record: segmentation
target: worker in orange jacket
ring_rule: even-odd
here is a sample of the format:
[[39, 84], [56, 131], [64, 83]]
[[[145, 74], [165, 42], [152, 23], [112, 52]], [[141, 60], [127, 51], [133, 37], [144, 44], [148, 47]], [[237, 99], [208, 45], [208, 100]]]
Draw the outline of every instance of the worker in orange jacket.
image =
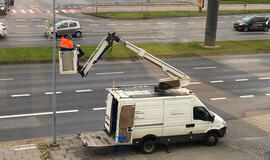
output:
[[60, 43], [60, 51], [68, 51], [73, 50], [73, 42], [70, 36], [65, 36], [67, 37], [62, 36]]

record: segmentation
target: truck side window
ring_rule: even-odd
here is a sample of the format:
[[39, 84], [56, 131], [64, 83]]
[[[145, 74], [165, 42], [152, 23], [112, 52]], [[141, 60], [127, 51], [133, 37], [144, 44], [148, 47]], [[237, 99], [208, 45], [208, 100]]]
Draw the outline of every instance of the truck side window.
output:
[[209, 112], [203, 107], [194, 107], [193, 110], [193, 119], [196, 120], [210, 121], [211, 120], [211, 116]]

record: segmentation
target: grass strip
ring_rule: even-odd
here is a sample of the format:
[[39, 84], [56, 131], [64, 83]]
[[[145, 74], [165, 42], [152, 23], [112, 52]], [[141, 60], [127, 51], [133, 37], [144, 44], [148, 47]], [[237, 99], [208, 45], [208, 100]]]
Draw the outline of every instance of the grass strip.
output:
[[[219, 48], [210, 49], [201, 47], [202, 42], [191, 42], [159, 43], [135, 44], [142, 48], [151, 54], [160, 57], [165, 57], [187, 55], [200, 55], [209, 54], [207, 55], [216, 54], [230, 54], [249, 53], [266, 52], [270, 52], [270, 40], [269, 39], [265, 40], [250, 40], [228, 41], [218, 41], [217, 44]], [[26, 47], [22, 48], [0, 48], [0, 63], [23, 62], [41, 62], [52, 61], [52, 47]], [[110, 53], [105, 53], [104, 58], [110, 58], [114, 59], [129, 58], [137, 57], [137, 55], [132, 51], [121, 45], [116, 44]], [[87, 59], [93, 52], [96, 46], [81, 46], [86, 55], [82, 58]]]
[[[206, 12], [204, 11], [200, 13], [197, 11], [153, 11], [145, 12], [108, 12], [88, 13], [84, 13], [90, 15], [104, 18], [109, 19], [146, 19], [161, 18], [180, 17], [186, 17], [205, 16], [206, 14]], [[255, 10], [221, 10], [219, 11], [219, 15], [226, 15], [241, 14], [268, 13], [270, 12], [270, 9], [257, 9]]]

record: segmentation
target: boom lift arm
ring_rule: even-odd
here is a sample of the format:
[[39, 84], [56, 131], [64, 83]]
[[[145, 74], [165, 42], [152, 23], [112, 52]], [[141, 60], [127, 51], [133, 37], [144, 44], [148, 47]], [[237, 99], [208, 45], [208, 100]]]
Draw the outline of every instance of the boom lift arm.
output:
[[123, 45], [138, 54], [140, 57], [161, 68], [164, 73], [170, 77], [168, 78], [159, 79], [159, 85], [154, 88], [158, 91], [162, 91], [173, 88], [177, 88], [181, 87], [188, 86], [190, 82], [190, 77], [184, 73], [180, 71], [174, 67], [168, 64], [156, 57], [150, 54], [144, 50], [123, 39], [119, 37], [113, 33], [108, 33], [103, 39], [89, 59], [87, 61], [79, 72], [83, 78], [87, 75], [93, 64], [97, 62], [103, 55], [113, 44], [114, 40], [115, 41]]

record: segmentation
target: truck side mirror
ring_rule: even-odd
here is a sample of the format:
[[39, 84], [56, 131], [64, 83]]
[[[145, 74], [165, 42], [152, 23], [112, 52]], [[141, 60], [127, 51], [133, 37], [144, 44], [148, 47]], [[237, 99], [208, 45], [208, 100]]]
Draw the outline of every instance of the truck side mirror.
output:
[[215, 118], [214, 114], [212, 117], [211, 115], [211, 122], [213, 123]]

